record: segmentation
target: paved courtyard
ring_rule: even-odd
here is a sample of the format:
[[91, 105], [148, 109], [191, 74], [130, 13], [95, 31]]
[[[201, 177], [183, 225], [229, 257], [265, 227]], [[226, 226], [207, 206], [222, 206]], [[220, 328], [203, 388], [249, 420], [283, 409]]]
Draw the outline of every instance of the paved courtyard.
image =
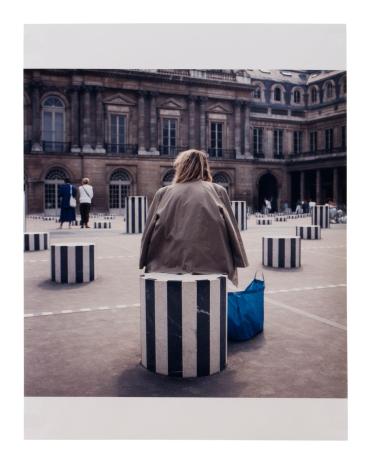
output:
[[330, 229], [322, 230], [322, 240], [302, 240], [302, 268], [294, 270], [279, 270], [262, 268], [262, 235], [295, 235], [295, 225], [311, 223], [309, 218], [291, 220], [269, 226], [257, 226], [253, 215], [248, 222], [248, 229], [242, 235], [250, 265], [247, 269], [239, 269], [239, 289], [244, 289], [257, 271], [263, 271], [266, 284], [265, 299], [265, 332], [246, 343], [228, 343], [228, 368], [221, 373], [210, 377], [187, 379], [163, 377], [147, 371], [140, 365], [139, 274], [138, 263], [141, 235], [127, 235], [123, 233], [124, 225], [122, 216], [112, 220], [112, 229], [104, 230], [84, 229], [58, 230], [55, 222], [27, 219], [27, 231], [50, 231], [51, 242], [95, 242], [95, 281], [88, 284], [63, 285], [50, 282], [50, 251], [28, 252], [24, 253], [25, 269], [25, 396], [36, 396], [239, 397], [343, 398], [347, 396], [346, 314], [346, 225], [332, 225]]

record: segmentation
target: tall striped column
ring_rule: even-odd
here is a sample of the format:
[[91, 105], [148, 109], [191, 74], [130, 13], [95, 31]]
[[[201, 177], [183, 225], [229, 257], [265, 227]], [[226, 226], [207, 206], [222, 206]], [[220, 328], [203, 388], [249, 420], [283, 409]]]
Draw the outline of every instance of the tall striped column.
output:
[[247, 229], [247, 208], [246, 201], [231, 201], [231, 206], [236, 220], [238, 224], [239, 230], [243, 231]]
[[146, 220], [148, 207], [147, 206], [147, 196], [127, 196], [126, 199], [126, 205], [125, 209], [126, 215], [126, 233], [134, 234], [135, 233], [143, 233], [144, 228]]
[[297, 236], [286, 236], [282, 237], [262, 237], [262, 262], [264, 266], [276, 268], [297, 268], [301, 266], [301, 238]]
[[329, 206], [327, 205], [317, 205], [312, 208], [311, 215], [311, 221], [312, 225], [318, 225], [322, 228], [330, 228], [329, 211]]
[[316, 240], [322, 239], [321, 238], [321, 230], [320, 226], [316, 225], [311, 225], [313, 226], [297, 226], [296, 229], [296, 235], [303, 239]]
[[26, 232], [28, 233], [24, 233], [24, 251], [36, 251], [47, 250], [49, 246], [49, 233], [45, 232]]
[[188, 377], [208, 376], [221, 371], [226, 368], [227, 360], [227, 314], [226, 275], [204, 275], [152, 273], [141, 275], [140, 280], [140, 300], [141, 312], [140, 316], [141, 336], [141, 362], [144, 367], [153, 372], [169, 376]]
[[94, 256], [94, 244], [88, 243], [65, 243], [63, 244], [55, 244], [51, 245], [51, 280], [58, 283], [81, 283], [90, 282], [95, 279]]

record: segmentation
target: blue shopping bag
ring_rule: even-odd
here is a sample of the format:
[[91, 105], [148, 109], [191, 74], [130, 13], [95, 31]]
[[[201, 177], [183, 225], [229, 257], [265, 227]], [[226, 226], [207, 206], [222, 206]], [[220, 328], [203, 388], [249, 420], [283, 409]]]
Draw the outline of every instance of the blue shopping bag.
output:
[[254, 278], [244, 291], [232, 292], [228, 292], [228, 340], [235, 341], [245, 341], [253, 337], [263, 331], [264, 321], [264, 294], [265, 284], [264, 280], [256, 279], [256, 274]]

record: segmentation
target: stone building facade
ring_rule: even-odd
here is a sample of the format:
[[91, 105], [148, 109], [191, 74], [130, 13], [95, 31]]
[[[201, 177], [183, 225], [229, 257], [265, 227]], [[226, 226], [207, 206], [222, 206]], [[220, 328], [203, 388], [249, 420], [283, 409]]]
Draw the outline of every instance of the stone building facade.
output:
[[150, 201], [158, 188], [169, 183], [173, 174], [172, 164], [175, 156], [184, 149], [197, 148], [208, 152], [214, 180], [227, 188], [231, 199], [244, 200], [254, 209], [259, 209], [265, 197], [272, 197], [274, 208], [279, 209], [286, 200], [292, 207], [300, 199], [313, 199], [320, 203], [329, 199], [346, 204], [346, 72], [340, 71], [196, 70], [71, 70], [24, 70], [24, 153], [26, 208], [28, 213], [58, 214], [57, 188], [66, 176], [77, 184], [84, 177], [90, 178], [95, 190], [94, 209], [122, 213], [125, 195], [147, 195]]

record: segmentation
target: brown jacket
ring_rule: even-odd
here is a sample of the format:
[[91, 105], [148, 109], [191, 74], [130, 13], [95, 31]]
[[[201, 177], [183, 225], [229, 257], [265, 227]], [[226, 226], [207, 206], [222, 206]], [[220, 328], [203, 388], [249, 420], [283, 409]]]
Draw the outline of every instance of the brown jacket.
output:
[[222, 186], [206, 181], [196, 180], [191, 182], [172, 184], [162, 188], [157, 191], [150, 206], [144, 231], [141, 242], [141, 252], [139, 268], [146, 267], [146, 272], [183, 273], [198, 273], [202, 274], [221, 273], [227, 274], [229, 279], [236, 285], [238, 284], [237, 267], [248, 267], [248, 262], [236, 220], [232, 211], [228, 194]]

